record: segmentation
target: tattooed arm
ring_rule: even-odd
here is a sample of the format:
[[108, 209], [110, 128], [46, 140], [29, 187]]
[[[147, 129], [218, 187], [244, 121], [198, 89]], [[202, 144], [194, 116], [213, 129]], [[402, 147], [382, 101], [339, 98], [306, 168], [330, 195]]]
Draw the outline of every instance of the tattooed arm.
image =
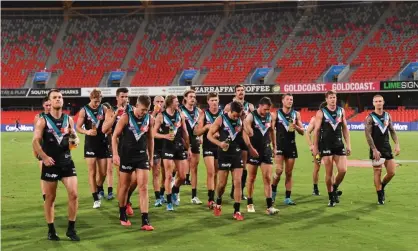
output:
[[365, 134], [368, 145], [369, 145], [373, 152], [373, 157], [375, 160], [379, 160], [381, 155], [379, 151], [377, 150], [373, 140], [372, 136], [373, 120], [371, 116], [367, 116], [365, 123]]
[[395, 147], [394, 152], [396, 156], [398, 156], [400, 152], [400, 147], [398, 137], [395, 130], [393, 126], [391, 117], [389, 117], [389, 122], [388, 129], [390, 133], [391, 137], [395, 144]]

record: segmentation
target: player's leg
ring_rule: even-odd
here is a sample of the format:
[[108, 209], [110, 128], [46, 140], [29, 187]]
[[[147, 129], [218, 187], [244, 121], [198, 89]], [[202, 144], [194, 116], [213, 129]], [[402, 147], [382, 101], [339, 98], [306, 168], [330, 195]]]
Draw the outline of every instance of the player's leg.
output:
[[[199, 151], [194, 151], [192, 154], [190, 162], [191, 183], [192, 189], [192, 196], [191, 203], [194, 204], [198, 204], [198, 205], [202, 204], [202, 203], [198, 197], [197, 194], [198, 171], [198, 167], [200, 158], [200, 154]], [[196, 149], [192, 149], [195, 150], [197, 150]], [[199, 150], [199, 148], [197, 149], [198, 150]]]
[[[56, 241], [60, 240], [56, 232], [54, 224], [54, 202], [56, 197], [57, 181], [53, 180], [46, 180], [44, 179], [42, 180], [45, 193], [44, 212], [46, 221], [48, 225], [48, 239]], [[50, 167], [43, 167], [44, 171], [43, 171], [45, 174], [45, 169]], [[44, 178], [44, 174], [42, 177]]]
[[107, 158], [107, 166], [106, 175], [107, 179], [108, 193], [107, 198], [108, 200], [112, 200], [114, 198], [113, 191], [113, 173], [112, 158]]
[[[159, 157], [156, 159], [154, 159], [154, 162], [152, 168], [152, 174], [153, 180], [152, 180], [154, 191], [155, 198], [155, 202], [154, 206], [157, 207], [161, 207], [162, 205], [162, 203], [160, 197], [160, 180], [161, 164], [161, 160]], [[154, 155], [154, 158], [158, 156]]]
[[88, 157], [89, 158], [85, 158], [87, 164], [88, 170], [88, 176], [90, 192], [92, 193], [92, 196], [94, 201], [93, 208], [99, 208], [101, 205], [101, 203], [98, 195], [96, 179], [96, 158], [92, 158]]
[[134, 214], [134, 212], [132, 206], [131, 197], [137, 187], [137, 180], [136, 169], [134, 168], [132, 173], [131, 174], [130, 183], [126, 199], [127, 203], [126, 204], [126, 212], [128, 216], [133, 216]]
[[282, 155], [276, 155], [275, 159], [276, 165], [275, 173], [273, 176], [271, 188], [272, 188], [272, 195], [273, 203], [276, 199], [277, 191], [277, 187], [284, 169], [283, 166], [284, 160], [284, 156]]
[[247, 166], [247, 171], [248, 175], [247, 180], [247, 197], [248, 195], [247, 202], [247, 212], [251, 213], [255, 213], [255, 210], [253, 200], [254, 184], [256, 179], [258, 166], [259, 165], [258, 160], [257, 158], [251, 158], [250, 156], [249, 162]]
[[128, 219], [127, 212], [127, 202], [128, 192], [131, 184], [131, 180], [133, 169], [132, 165], [126, 164], [126, 165], [121, 163], [121, 165], [119, 179], [120, 184], [118, 198], [119, 198], [120, 220], [121, 225], [128, 226], [132, 225]]
[[178, 195], [180, 192], [180, 188], [184, 183], [188, 169], [189, 169], [189, 163], [187, 159], [183, 159], [175, 159], [174, 161], [175, 165], [177, 168], [176, 180], [174, 185], [172, 188], [172, 194], [173, 204], [177, 206], [179, 205]]
[[77, 190], [78, 183], [77, 176], [70, 176], [68, 177], [64, 177], [62, 178], [62, 182], [64, 185], [67, 191], [68, 197], [68, 220], [69, 220], [66, 234], [69, 239], [73, 241], [80, 241], [80, 239], [76, 233], [75, 227], [75, 223], [77, 214], [78, 206], [78, 188]]
[[165, 171], [165, 179], [164, 183], [167, 201], [167, 209], [168, 211], [172, 211], [174, 210], [172, 202], [172, 188], [171, 183], [172, 175], [174, 168], [174, 161], [171, 159], [163, 159], [163, 163]]
[[[154, 229], [150, 224], [148, 214], [149, 207], [148, 186], [149, 169], [146, 169], [149, 167], [144, 167], [140, 166], [140, 167], [136, 169], [136, 178], [138, 186], [139, 194], [139, 200], [140, 204], [139, 205], [141, 213], [141, 217], [142, 221], [141, 230], [150, 231]], [[141, 165], [143, 164], [142, 162]]]
[[167, 202], [164, 196], [165, 192], [165, 178], [166, 180], [165, 172], [164, 163], [162, 159], [160, 159], [161, 171], [160, 188], [160, 199], [162, 203], [167, 203]]
[[333, 191], [336, 198], [335, 198], [337, 203], [339, 203], [339, 196], [342, 194], [338, 194], [341, 192], [338, 189], [344, 178], [347, 171], [347, 160], [346, 156], [340, 155], [334, 155], [333, 157], [333, 161], [335, 162], [338, 172], [335, 178], [335, 181], [333, 185]]
[[384, 203], [382, 193], [382, 184], [381, 179], [382, 169], [382, 165], [378, 166], [373, 167], [374, 177], [374, 184], [375, 186], [378, 199], [378, 204], [383, 205]]
[[[245, 197], [244, 192], [244, 190], [246, 183], [248, 172], [246, 167], [247, 165], [248, 155], [248, 151], [246, 150], [242, 150], [243, 171], [242, 174], [243, 174], [241, 180], [241, 188], [242, 200], [247, 200], [247, 197]], [[234, 182], [231, 183], [233, 184], [232, 186], [230, 196], [233, 200], [234, 196], [234, 192], [235, 186]], [[246, 149], [245, 147], [244, 149]]]
[[120, 195], [119, 189], [120, 191], [120, 166], [116, 165], [114, 165], [114, 167], [116, 171], [117, 184], [116, 197], [118, 201], [120, 200], [119, 193]]
[[[242, 197], [242, 190], [238, 189], [235, 189], [234, 194], [234, 211], [233, 218], [237, 220], [243, 220], [244, 218], [240, 211], [240, 204]], [[241, 182], [242, 182], [243, 172], [243, 166], [239, 167], [238, 167], [235, 165], [232, 170], [232, 174], [234, 182], [234, 186], [238, 188], [238, 187], [242, 187]]]
[[270, 161], [270, 163], [266, 163], [262, 162], [260, 167], [262, 174], [263, 181], [264, 187], [264, 192], [266, 200], [267, 208], [266, 213], [270, 215], [277, 214], [280, 210], [275, 208], [273, 206], [272, 194], [271, 183], [271, 175], [273, 167], [273, 165]]
[[[40, 184], [43, 200], [44, 202], [45, 200], [45, 191], [44, 187], [43, 182], [44, 181], [40, 180]], [[40, 171], [42, 174], [42, 169], [43, 163], [41, 159], [40, 161], [38, 161], [39, 163]]]
[[99, 197], [99, 199], [105, 198], [104, 197], [104, 190], [103, 185], [106, 178], [107, 168], [107, 158], [97, 158], [97, 162], [98, 174], [97, 189]]
[[214, 214], [215, 216], [219, 216], [221, 215], [222, 203], [222, 197], [225, 191], [226, 186], [228, 178], [229, 172], [229, 170], [227, 169], [220, 169], [218, 173], [218, 181], [216, 191], [217, 194], [216, 203], [214, 206]]
[[291, 193], [293, 185], [293, 167], [294, 169], [295, 159], [293, 158], [286, 158], [285, 161], [285, 189], [286, 187], [285, 198], [284, 203], [287, 205], [296, 205], [296, 203], [291, 200]]
[[319, 196], [320, 194], [318, 187], [319, 175], [320, 167], [320, 163], [315, 159], [317, 158], [312, 158], [314, 159], [313, 161], [314, 165], [312, 177], [313, 177], [313, 190], [312, 195], [314, 195]]
[[212, 209], [214, 204], [215, 188], [215, 181], [216, 183], [215, 176], [215, 161], [214, 156], [205, 156], [204, 158], [204, 162], [206, 167], [207, 173], [207, 179], [208, 199], [208, 206], [211, 210]]
[[396, 169], [396, 163], [394, 159], [387, 159], [385, 162], [386, 170], [387, 172], [383, 179], [381, 183], [382, 199], [384, 203], [385, 201], [385, 189], [386, 185], [390, 182], [395, 175]]

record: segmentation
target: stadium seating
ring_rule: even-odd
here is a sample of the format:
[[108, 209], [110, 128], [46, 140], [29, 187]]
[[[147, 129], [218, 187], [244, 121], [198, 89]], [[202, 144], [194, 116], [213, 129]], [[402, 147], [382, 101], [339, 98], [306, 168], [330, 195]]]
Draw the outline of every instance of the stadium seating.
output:
[[[385, 110], [390, 113], [391, 116], [393, 121], [398, 122], [411, 122], [418, 121], [418, 110], [416, 109], [406, 109], [402, 107], [400, 107], [396, 110]], [[358, 114], [351, 119], [350, 118], [350, 122], [364, 122], [366, 118], [372, 111], [373, 110], [366, 110]]]
[[142, 21], [140, 17], [119, 18], [104, 17], [102, 18], [76, 19], [70, 20], [63, 39], [64, 44], [57, 53], [58, 63], [52, 68], [55, 70], [62, 70], [62, 75], [58, 78], [57, 87], [74, 87], [97, 86], [102, 78], [104, 73], [110, 71], [120, 68], [129, 48]]
[[[2, 111], [1, 115], [2, 119], [1, 123], [4, 124], [15, 124], [16, 119], [19, 119], [21, 125], [22, 124], [33, 124], [34, 120], [34, 117], [41, 112], [43, 111], [39, 110], [36, 110], [34, 111]], [[67, 111], [63, 111], [64, 113], [68, 114], [71, 112]]]
[[253, 67], [258, 67], [270, 62], [279, 48], [284, 42], [292, 30], [300, 16], [296, 11], [290, 11], [281, 13], [269, 11], [263, 12], [253, 12], [233, 14], [228, 21], [214, 45], [212, 54], [204, 61], [203, 67], [207, 67], [210, 70], [204, 81], [205, 85], [242, 83]]
[[40, 19], [36, 18], [26, 19], [1, 19], [1, 43], [2, 47], [1, 72], [1, 76], [2, 88], [18, 88], [23, 87], [30, 72], [43, 69], [53, 46], [62, 21], [61, 19]]
[[361, 66], [355, 71], [351, 77], [351, 81], [377, 81], [390, 79], [403, 67], [408, 63], [413, 61], [415, 62], [418, 58], [418, 3], [405, 3], [398, 7], [396, 14], [386, 19], [385, 24], [382, 24], [369, 43], [363, 49], [353, 63]]
[[[303, 109], [299, 110], [302, 120], [303, 123], [309, 123], [311, 118], [316, 115], [317, 110], [310, 110], [307, 108], [301, 108]], [[355, 111], [350, 107], [346, 108], [345, 109], [346, 118], [348, 118], [352, 117], [355, 113]]]
[[308, 20], [304, 24], [302, 30], [297, 33], [295, 38], [278, 60], [277, 65], [282, 70], [275, 82], [282, 83], [300, 83], [315, 82], [320, 76], [325, 71], [332, 65], [340, 63], [345, 63], [348, 58], [354, 51], [371, 29], [383, 13], [386, 7], [384, 4], [358, 4], [355, 6], [347, 6], [327, 8], [318, 8], [314, 14], [308, 17]]
[[188, 67], [194, 66], [213, 33], [221, 19], [221, 15], [203, 15], [179, 16], [171, 16], [157, 17], [149, 22], [146, 28], [146, 33], [144, 39], [137, 44], [135, 55], [129, 64], [131, 68], [137, 68], [138, 70], [133, 79], [131, 85], [134, 86], [139, 86], [143, 85], [147, 86], [170, 85], [179, 70]]

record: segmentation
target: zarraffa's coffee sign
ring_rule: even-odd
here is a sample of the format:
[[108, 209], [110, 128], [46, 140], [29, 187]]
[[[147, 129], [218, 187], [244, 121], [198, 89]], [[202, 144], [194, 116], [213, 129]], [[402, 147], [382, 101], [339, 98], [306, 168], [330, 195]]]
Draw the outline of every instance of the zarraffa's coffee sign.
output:
[[[192, 89], [195, 90], [196, 94], [199, 95], [206, 95], [211, 92], [215, 92], [219, 94], [220, 95], [234, 95], [235, 93], [235, 85], [232, 85], [228, 86], [192, 86]], [[279, 86], [265, 85], [246, 85], [244, 86], [246, 94], [259, 95], [263, 95], [267, 94], [278, 93], [280, 92], [280, 88], [277, 87]]]

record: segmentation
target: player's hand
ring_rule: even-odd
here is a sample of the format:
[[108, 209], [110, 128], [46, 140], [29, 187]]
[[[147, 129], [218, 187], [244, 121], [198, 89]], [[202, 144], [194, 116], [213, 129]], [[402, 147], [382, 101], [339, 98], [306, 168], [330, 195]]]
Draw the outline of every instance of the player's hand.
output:
[[120, 166], [120, 159], [119, 155], [113, 155], [113, 163], [118, 166]]
[[314, 149], [315, 151], [314, 147], [315, 149], [314, 145], [310, 145], [309, 150], [310, 148], [311, 153], [314, 154]]
[[225, 142], [221, 142], [219, 145], [219, 146], [221, 149], [225, 149], [229, 147], [229, 146], [230, 145]]
[[313, 149], [313, 155], [315, 156], [319, 154], [320, 154], [320, 153], [317, 147], [314, 146]]
[[253, 130], [248, 130], [248, 133], [247, 133], [249, 137], [253, 137], [254, 135], [254, 134]]
[[396, 145], [394, 149], [395, 156], [398, 156], [400, 153], [400, 149], [399, 145]]
[[351, 155], [351, 146], [347, 146], [349, 147], [346, 147], [346, 155], [349, 156]]
[[44, 156], [46, 157], [42, 158], [42, 160], [46, 167], [47, 166], [51, 166], [55, 165], [55, 161], [50, 157], [46, 155]]
[[249, 152], [251, 157], [255, 157], [258, 158], [259, 156], [258, 152], [257, 151], [253, 146], [249, 146]]
[[173, 141], [175, 137], [173, 133], [168, 133], [170, 134], [166, 134], [165, 138], [168, 140]]
[[377, 161], [380, 160], [381, 154], [377, 149], [374, 149], [373, 152], [373, 159]]
[[36, 159], [37, 157], [38, 159], [38, 155], [34, 150], [33, 153]]
[[96, 130], [91, 129], [87, 131], [87, 135], [92, 136], [96, 136], [97, 134], [97, 130]]

